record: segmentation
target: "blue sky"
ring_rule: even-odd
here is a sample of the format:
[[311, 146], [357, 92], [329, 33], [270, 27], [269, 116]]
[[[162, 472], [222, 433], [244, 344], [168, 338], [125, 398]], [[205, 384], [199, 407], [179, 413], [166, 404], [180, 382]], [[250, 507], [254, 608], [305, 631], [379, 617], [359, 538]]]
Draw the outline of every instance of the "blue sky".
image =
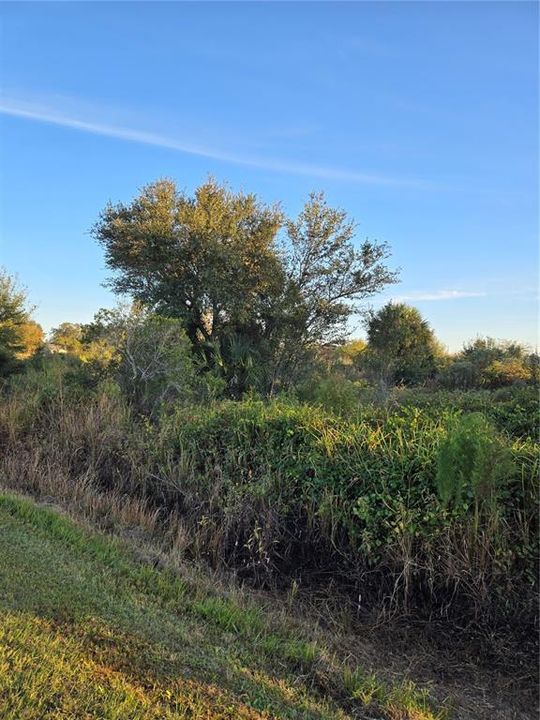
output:
[[281, 200], [289, 214], [297, 214], [310, 190], [325, 189], [330, 202], [346, 209], [359, 223], [358, 236], [385, 240], [393, 248], [392, 265], [401, 267], [401, 282], [373, 301], [376, 307], [392, 296], [417, 306], [451, 350], [478, 333], [537, 344], [538, 208], [538, 8], [534, 2], [286, 3], [6, 3], [0, 3], [0, 129], [1, 175], [0, 262], [28, 287], [37, 318], [46, 329], [65, 321], [87, 321], [100, 306], [111, 306], [116, 299], [100, 285], [107, 276], [102, 253], [88, 233], [106, 201], [127, 201], [146, 183], [166, 175], [190, 192], [210, 173], [235, 187], [254, 191], [267, 201]]

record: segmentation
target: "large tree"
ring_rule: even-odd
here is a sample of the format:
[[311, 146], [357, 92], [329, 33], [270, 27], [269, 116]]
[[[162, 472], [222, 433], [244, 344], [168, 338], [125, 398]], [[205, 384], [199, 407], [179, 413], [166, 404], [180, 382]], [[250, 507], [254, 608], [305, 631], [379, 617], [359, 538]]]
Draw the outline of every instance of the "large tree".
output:
[[[110, 283], [114, 290], [128, 295], [160, 314], [180, 318], [191, 341], [208, 366], [221, 369], [232, 391], [240, 393], [253, 384], [266, 392], [292, 378], [301, 358], [310, 346], [342, 337], [347, 319], [360, 301], [395, 279], [383, 262], [388, 253], [386, 246], [367, 241], [354, 248], [354, 226], [343, 211], [330, 209], [321, 194], [312, 194], [297, 221], [286, 220], [279, 206], [268, 206], [251, 194], [235, 193], [211, 179], [198, 188], [192, 198], [179, 191], [171, 180], [162, 180], [145, 187], [131, 204], [107, 205], [93, 231], [105, 250], [107, 265], [116, 272]], [[280, 229], [285, 231], [280, 243]]]
[[282, 359], [288, 375], [302, 357], [298, 350], [343, 342], [348, 334], [347, 322], [352, 314], [359, 309], [362, 301], [376, 293], [388, 284], [395, 282], [397, 275], [384, 264], [390, 252], [386, 244], [365, 240], [359, 244], [355, 242], [356, 225], [343, 210], [330, 207], [323, 193], [311, 193], [297, 219], [285, 221], [286, 239], [284, 261], [288, 280], [284, 306], [288, 309], [281, 318], [280, 327], [285, 336], [280, 345], [278, 365]]
[[279, 289], [281, 281], [281, 267], [273, 245], [281, 220], [279, 208], [263, 206], [252, 194], [234, 193], [210, 180], [197, 189], [192, 199], [177, 189], [172, 181], [162, 180], [145, 187], [137, 198], [129, 205], [108, 205], [94, 229], [94, 234], [105, 249], [107, 265], [117, 272], [110, 284], [115, 291], [131, 295], [134, 299], [164, 315], [179, 317], [184, 321], [188, 335], [195, 346], [211, 342], [219, 336], [224, 327], [245, 322], [258, 312], [268, 296], [273, 296]]
[[395, 281], [396, 276], [383, 264], [389, 253], [387, 245], [366, 240], [356, 249], [354, 241], [356, 226], [347, 216], [345, 211], [329, 207], [322, 193], [312, 193], [297, 219], [285, 222], [290, 249], [286, 258], [288, 274], [298, 302], [303, 308], [305, 320], [302, 330], [305, 338], [322, 342], [335, 342], [343, 339], [347, 320], [360, 301], [374, 294], [387, 284]]

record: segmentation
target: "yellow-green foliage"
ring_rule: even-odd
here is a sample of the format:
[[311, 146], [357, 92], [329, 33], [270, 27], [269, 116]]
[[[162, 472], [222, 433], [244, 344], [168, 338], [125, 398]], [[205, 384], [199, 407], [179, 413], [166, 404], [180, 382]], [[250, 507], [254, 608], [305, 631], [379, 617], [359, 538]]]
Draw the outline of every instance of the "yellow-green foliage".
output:
[[366, 341], [359, 339], [353, 340], [346, 343], [339, 348], [339, 355], [343, 364], [358, 364], [360, 357], [365, 351], [367, 347]]
[[540, 436], [540, 399], [538, 387], [510, 387], [491, 390], [450, 391], [446, 390], [412, 389], [403, 388], [394, 390], [390, 398], [392, 403], [409, 407], [416, 407], [433, 416], [438, 416], [452, 409], [465, 414], [474, 413], [482, 413], [502, 435], [520, 438], [529, 437], [536, 441]]
[[17, 330], [19, 338], [19, 341], [22, 347], [18, 354], [18, 359], [27, 359], [32, 357], [43, 346], [44, 338], [44, 334], [40, 325], [36, 322], [32, 320], [28, 320], [20, 325]]
[[512, 465], [511, 452], [509, 446], [494, 430], [484, 416], [479, 413], [474, 413], [460, 418], [451, 426], [439, 452], [437, 479], [437, 485], [442, 499], [445, 504], [453, 503], [459, 509], [466, 508], [471, 501], [475, 503], [477, 509], [484, 506], [494, 510], [503, 484], [515, 474]]
[[483, 377], [485, 384], [492, 387], [499, 387], [516, 383], [526, 383], [532, 380], [532, 370], [527, 366], [522, 358], [509, 358], [502, 360], [495, 360], [484, 370]]
[[29, 312], [27, 308], [27, 298], [25, 290], [21, 288], [15, 278], [7, 274], [5, 270], [0, 267], [0, 377], [7, 376], [18, 368], [17, 357], [24, 354], [27, 347], [24, 338], [24, 328], [29, 324]]

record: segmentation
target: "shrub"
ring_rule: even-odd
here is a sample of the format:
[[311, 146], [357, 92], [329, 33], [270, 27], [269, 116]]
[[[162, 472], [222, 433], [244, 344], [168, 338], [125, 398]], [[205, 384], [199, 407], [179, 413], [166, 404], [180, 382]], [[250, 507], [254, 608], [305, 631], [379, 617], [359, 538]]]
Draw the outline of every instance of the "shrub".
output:
[[184, 401], [191, 397], [195, 379], [195, 371], [189, 342], [180, 321], [155, 315], [133, 314], [126, 319], [117, 349], [120, 358], [117, 367], [118, 381], [124, 393], [137, 411], [153, 416], [165, 401]]
[[530, 437], [536, 440], [539, 436], [540, 406], [540, 396], [536, 387], [511, 386], [493, 391], [485, 389], [481, 390], [455, 391], [424, 389], [399, 389], [394, 391], [391, 400], [395, 403], [410, 407], [417, 407], [430, 414], [437, 414], [452, 408], [463, 413], [480, 412], [493, 423], [497, 430], [518, 438]]
[[[497, 604], [497, 588], [506, 587], [509, 574], [514, 578], [513, 602], [519, 603], [519, 589], [527, 586], [523, 565], [525, 538], [518, 518], [534, 515], [535, 445], [517, 442], [511, 443], [495, 433], [482, 415], [462, 419], [450, 410], [436, 415], [412, 407], [390, 411], [365, 407], [354, 422], [306, 405], [291, 405], [280, 401], [267, 404], [260, 402], [226, 403], [169, 417], [165, 436], [183, 463], [184, 473], [180, 482], [182, 503], [197, 498], [198, 524], [208, 532], [204, 545], [213, 548], [214, 560], [222, 559], [258, 576], [313, 570], [329, 571], [360, 584], [363, 598], [406, 605], [425, 602], [442, 607], [453, 593], [452, 607]], [[470, 580], [472, 556], [462, 556], [461, 543], [470, 541], [473, 555], [482, 546], [486, 558], [479, 577], [491, 576], [489, 594]], [[485, 535], [487, 508], [502, 519], [491, 538]]]
[[[156, 417], [164, 403], [183, 402], [192, 398], [196, 383], [196, 372], [190, 345], [182, 324], [178, 319], [168, 318], [145, 311], [137, 307], [127, 308], [120, 307], [115, 310], [102, 310], [97, 313], [93, 322], [85, 326], [77, 326], [80, 339], [77, 355], [85, 365], [88, 373], [96, 383], [107, 378], [114, 378], [132, 407], [141, 414]], [[212, 384], [206, 383], [205, 389], [209, 389]]]
[[366, 387], [365, 383], [344, 378], [338, 375], [331, 374], [324, 377], [315, 376], [298, 387], [296, 394], [300, 400], [319, 406], [325, 410], [341, 414], [350, 415], [357, 411], [360, 401], [360, 391]]
[[438, 366], [441, 349], [428, 322], [424, 319], [416, 308], [400, 303], [389, 302], [376, 313], [372, 313], [367, 317], [366, 326], [369, 342], [368, 347], [361, 357], [361, 364], [379, 383], [414, 385], [421, 384], [434, 376]]
[[438, 374], [437, 379], [438, 383], [444, 388], [465, 390], [474, 387], [477, 380], [475, 369], [473, 364], [467, 360], [458, 359], [453, 360]]

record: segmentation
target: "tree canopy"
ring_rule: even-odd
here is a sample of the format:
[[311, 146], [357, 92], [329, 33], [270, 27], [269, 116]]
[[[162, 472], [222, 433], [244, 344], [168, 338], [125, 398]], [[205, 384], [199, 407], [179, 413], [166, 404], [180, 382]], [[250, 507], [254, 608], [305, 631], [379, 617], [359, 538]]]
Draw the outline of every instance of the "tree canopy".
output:
[[422, 382], [433, 376], [436, 369], [436, 360], [441, 351], [430, 326], [417, 309], [402, 303], [390, 302], [378, 311], [369, 315], [367, 321], [367, 329], [369, 348], [368, 358], [372, 368], [384, 383], [397, 383], [412, 384]]
[[116, 292], [130, 295], [133, 299], [161, 315], [180, 318], [193, 347], [210, 369], [219, 368], [233, 392], [240, 393], [252, 385], [267, 392], [293, 378], [303, 356], [314, 343], [334, 341], [345, 336], [346, 321], [360, 302], [396, 279], [385, 263], [389, 249], [383, 244], [366, 240], [355, 247], [355, 227], [344, 211], [330, 208], [321, 194], [312, 194], [296, 221], [287, 219], [278, 205], [266, 205], [253, 194], [235, 193], [210, 178], [189, 197], [167, 179], [146, 186], [130, 204], [107, 205], [92, 232], [105, 250], [106, 263], [115, 273], [109, 284]]

